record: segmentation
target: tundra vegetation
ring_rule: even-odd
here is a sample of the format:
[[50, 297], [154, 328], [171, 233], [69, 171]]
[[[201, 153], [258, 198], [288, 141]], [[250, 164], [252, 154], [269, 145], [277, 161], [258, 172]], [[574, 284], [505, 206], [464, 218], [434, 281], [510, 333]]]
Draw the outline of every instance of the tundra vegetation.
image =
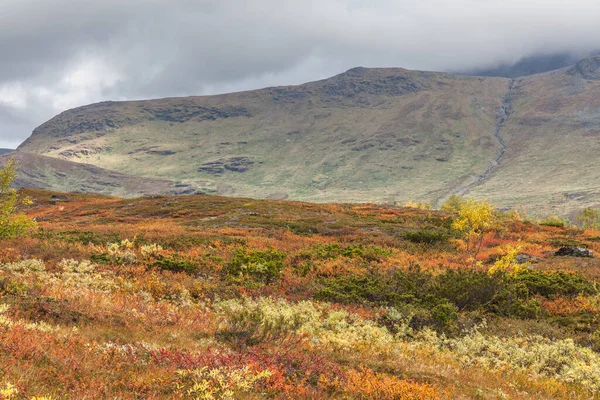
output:
[[[486, 203], [455, 198], [441, 211], [418, 207], [402, 207], [371, 204], [322, 204], [218, 197], [206, 195], [127, 199], [26, 190], [18, 195], [31, 198], [18, 222], [37, 220], [37, 226], [2, 236], [0, 250], [0, 397], [7, 399], [256, 399], [260, 398], [405, 399], [587, 399], [600, 397], [600, 296], [597, 285], [600, 274], [600, 259], [555, 256], [553, 252], [565, 243], [600, 251], [600, 231], [569, 226], [541, 225], [513, 213], [496, 211]], [[12, 207], [9, 222], [20, 211]], [[2, 201], [14, 201], [13, 191]]]

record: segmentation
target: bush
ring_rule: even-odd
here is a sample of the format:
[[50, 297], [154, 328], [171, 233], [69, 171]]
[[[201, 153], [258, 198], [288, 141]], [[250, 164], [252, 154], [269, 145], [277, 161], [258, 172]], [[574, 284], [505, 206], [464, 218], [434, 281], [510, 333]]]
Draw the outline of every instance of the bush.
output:
[[583, 210], [577, 217], [578, 223], [579, 221], [584, 229], [600, 229], [600, 210], [589, 207]]
[[546, 274], [526, 270], [516, 274], [509, 274], [501, 271], [491, 274], [473, 269], [447, 270], [437, 275], [422, 271], [418, 268], [410, 268], [404, 271], [398, 271], [388, 275], [374, 273], [364, 276], [345, 276], [323, 281], [315, 295], [318, 299], [346, 304], [357, 304], [374, 306], [394, 307], [418, 315], [425, 324], [443, 328], [456, 319], [456, 311], [481, 311], [501, 316], [523, 318], [537, 318], [542, 314], [541, 302], [534, 296], [573, 295], [581, 293], [596, 293], [593, 284], [581, 277], [562, 273]]
[[161, 269], [166, 270], [177, 272], [183, 272], [192, 273], [198, 271], [198, 265], [176, 254], [164, 256], [166, 255], [156, 255], [157, 258], [152, 265]]
[[515, 281], [523, 284], [531, 294], [543, 296], [547, 298], [551, 298], [559, 296], [564, 296], [575, 297], [580, 294], [584, 294], [588, 295], [597, 294], [597, 289], [594, 283], [585, 279], [583, 276], [561, 271], [550, 273], [546, 273], [538, 271], [524, 270], [514, 276]]
[[432, 245], [439, 243], [444, 243], [448, 242], [449, 236], [446, 232], [437, 231], [432, 229], [424, 229], [416, 231], [405, 233], [404, 238], [412, 242], [417, 243], [422, 243]]
[[278, 278], [284, 266], [283, 261], [287, 255], [282, 252], [269, 251], [249, 252], [244, 248], [237, 248], [233, 259], [228, 262], [224, 269], [227, 275], [234, 277], [238, 277], [242, 278], [248, 276], [255, 280], [269, 284]]
[[566, 221], [555, 215], [552, 215], [543, 220], [539, 221], [539, 225], [553, 227], [563, 227], [566, 225]]
[[334, 243], [335, 244], [319, 245], [315, 246], [315, 252], [316, 258], [324, 260], [329, 259], [336, 259], [340, 256], [350, 258], [362, 258], [368, 261], [379, 261], [383, 258], [388, 257], [392, 254], [390, 251], [377, 246], [367, 246], [360, 244], [352, 244], [342, 248], [339, 243]]
[[20, 236], [24, 234], [30, 229], [36, 226], [35, 222], [19, 212], [19, 207], [23, 205], [28, 205], [32, 202], [27, 198], [20, 198], [18, 192], [11, 186], [16, 178], [16, 162], [11, 158], [0, 171], [0, 238], [12, 238]]

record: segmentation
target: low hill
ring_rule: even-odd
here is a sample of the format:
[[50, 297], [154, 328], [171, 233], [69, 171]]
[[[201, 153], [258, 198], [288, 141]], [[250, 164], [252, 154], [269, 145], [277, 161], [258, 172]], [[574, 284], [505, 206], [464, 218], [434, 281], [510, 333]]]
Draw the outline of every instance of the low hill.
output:
[[90, 164], [76, 163], [64, 160], [17, 151], [0, 155], [0, 165], [4, 164], [9, 158], [14, 158], [18, 164], [17, 178], [14, 186], [30, 188], [60, 190], [74, 192], [95, 193], [113, 196], [130, 197], [157, 194], [180, 194], [197, 192], [192, 186], [163, 179], [143, 178], [106, 170]]
[[0, 155], [8, 153], [12, 151], [13, 151], [15, 150], [9, 149], [0, 148]]

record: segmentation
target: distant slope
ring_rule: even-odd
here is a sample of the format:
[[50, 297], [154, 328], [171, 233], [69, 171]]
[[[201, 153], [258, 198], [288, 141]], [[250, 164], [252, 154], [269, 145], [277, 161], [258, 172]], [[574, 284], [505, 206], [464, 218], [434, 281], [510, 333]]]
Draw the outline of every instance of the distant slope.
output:
[[501, 148], [494, 134], [498, 110], [508, 89], [509, 80], [498, 78], [473, 78], [440, 73], [409, 71], [402, 69], [375, 69], [357, 68], [332, 78], [293, 87], [281, 87], [217, 96], [180, 98], [133, 102], [107, 102], [74, 109], [61, 114], [36, 129], [20, 150], [94, 165], [130, 174], [189, 182], [203, 188], [217, 188], [219, 194], [261, 197], [272, 196], [321, 201], [328, 200], [351, 201], [376, 200], [442, 199], [459, 187], [475, 181], [488, 167]]
[[103, 169], [92, 165], [77, 163], [18, 151], [0, 156], [0, 167], [10, 158], [14, 158], [18, 162], [19, 168], [15, 186], [40, 189], [69, 191], [74, 192], [97, 193], [107, 195], [127, 197], [154, 194], [164, 194], [193, 193], [197, 192], [190, 186], [178, 184], [167, 180], [136, 177]]
[[0, 155], [8, 153], [15, 150], [12, 149], [8, 149], [0, 148]]

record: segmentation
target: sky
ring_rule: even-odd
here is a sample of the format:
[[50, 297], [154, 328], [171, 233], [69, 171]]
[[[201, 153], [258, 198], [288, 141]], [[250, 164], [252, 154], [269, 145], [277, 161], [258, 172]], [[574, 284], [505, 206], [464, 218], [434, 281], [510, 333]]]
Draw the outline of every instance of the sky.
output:
[[538, 53], [573, 52], [583, 53], [600, 48], [600, 2], [594, 0], [245, 0], [0, 0], [0, 147], [14, 148], [30, 135], [34, 128], [64, 110], [104, 100], [123, 100], [213, 94], [275, 86], [297, 84], [329, 77], [354, 67], [399, 67], [424, 70], [457, 71], [514, 62], [525, 56]]

